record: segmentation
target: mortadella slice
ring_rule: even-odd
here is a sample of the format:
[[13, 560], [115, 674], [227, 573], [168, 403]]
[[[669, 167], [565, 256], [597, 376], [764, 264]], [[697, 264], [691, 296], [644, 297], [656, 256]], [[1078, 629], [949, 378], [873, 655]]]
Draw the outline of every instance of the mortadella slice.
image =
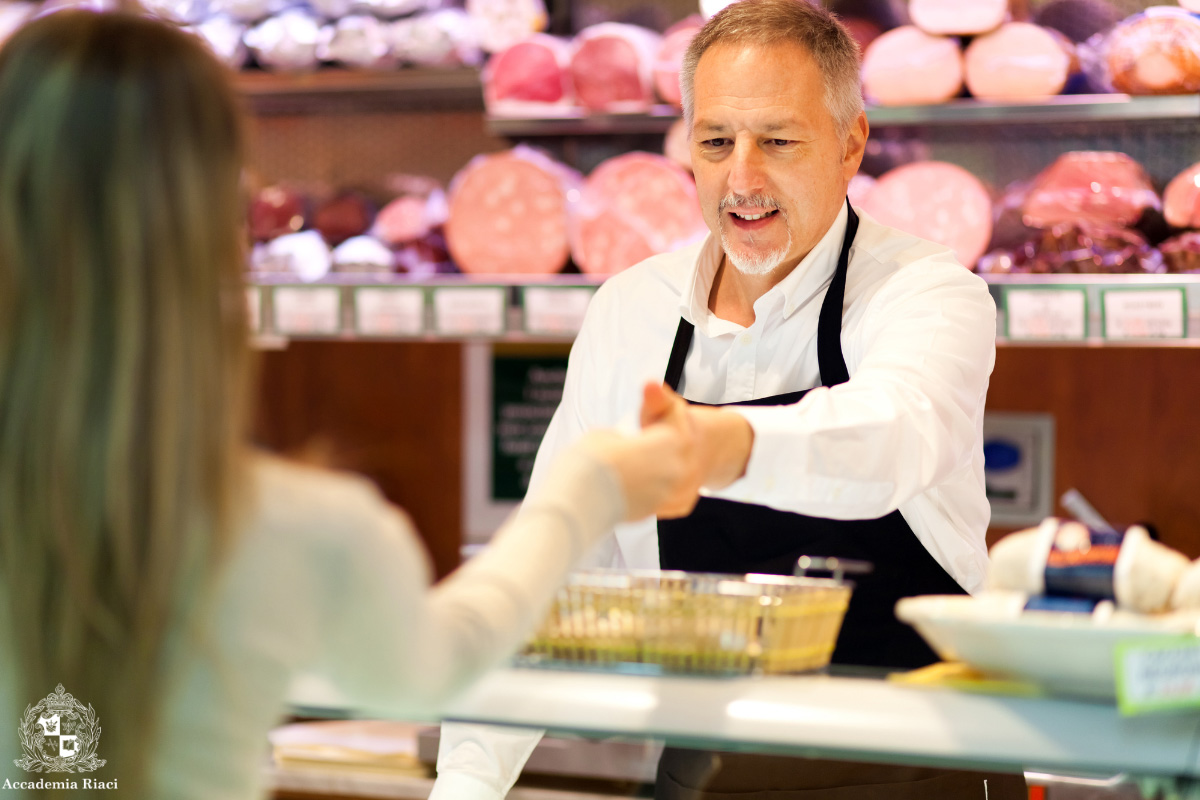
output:
[[653, 67], [655, 87], [660, 98], [665, 102], [678, 107], [682, 105], [682, 96], [680, 84], [680, 74], [685, 53], [692, 40], [703, 26], [705, 20], [698, 15], [693, 15], [677, 23], [665, 32], [657, 51]]
[[978, 179], [962, 168], [945, 162], [925, 161], [902, 166], [887, 172], [877, 180], [866, 201], [865, 211], [882, 223], [951, 248], [963, 265], [971, 269], [985, 251], [990, 240], [992, 228], [992, 204], [988, 191]]
[[663, 156], [640, 152], [632, 152], [608, 160], [600, 164], [587, 179], [579, 202], [571, 214], [571, 252], [581, 271], [592, 274], [615, 274], [652, 255], [672, 250], [704, 236], [707, 232], [692, 179], [683, 169]]
[[476, 157], [457, 173], [450, 186], [449, 217], [445, 225], [445, 236], [450, 253], [463, 272], [478, 274], [551, 274], [560, 271], [568, 260], [567, 217], [568, 193], [576, 191], [580, 178], [568, 168], [529, 148], [519, 146], [512, 150]]
[[610, 113], [627, 113], [646, 111], [654, 102], [653, 68], [660, 37], [657, 33], [634, 25], [606, 22], [585, 28], [575, 39], [570, 64], [570, 75], [579, 103], [589, 110]]
[[544, 34], [536, 34], [494, 55], [486, 65], [482, 74], [485, 102], [490, 113], [502, 115], [522, 115], [530, 113], [542, 113], [550, 107], [569, 107], [573, 101], [573, 92], [569, 74], [570, 44], [560, 39]]
[[1200, 227], [1200, 162], [1190, 166], [1170, 181], [1164, 192], [1163, 199], [1163, 211], [1167, 222], [1173, 226], [1181, 228], [1193, 228]]
[[909, 15], [914, 25], [931, 34], [940, 35], [975, 35], [989, 32], [1000, 26], [1008, 16], [1008, 0], [909, 0]]
[[1135, 224], [1146, 208], [1160, 209], [1161, 204], [1145, 171], [1138, 163], [1124, 153], [1107, 151], [1078, 151], [1064, 154], [1038, 175], [1024, 205], [1023, 218], [1027, 225], [1044, 228], [1060, 223], [1080, 220], [1123, 227]]
[[1038, 99], [1060, 94], [1070, 74], [1071, 57], [1060, 40], [1047, 30], [1029, 23], [1011, 22], [986, 35], [975, 38], [965, 51], [965, 78], [967, 87], [975, 98], [990, 100], [1015, 100]]
[[927, 34], [914, 26], [902, 26], [886, 33], [874, 40], [864, 54], [862, 68], [863, 91], [867, 99], [884, 106], [933, 104], [942, 103], [958, 95], [963, 86], [963, 62], [961, 48], [955, 39]]

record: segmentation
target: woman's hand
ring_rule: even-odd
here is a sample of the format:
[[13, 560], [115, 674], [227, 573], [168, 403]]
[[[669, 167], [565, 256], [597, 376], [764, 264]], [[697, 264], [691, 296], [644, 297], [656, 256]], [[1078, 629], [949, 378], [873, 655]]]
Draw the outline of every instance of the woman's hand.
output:
[[[658, 395], [663, 389], [656, 384], [647, 384], [644, 390], [643, 428], [637, 435], [629, 436], [607, 430], [593, 431], [583, 437], [579, 444], [617, 472], [626, 501], [625, 521], [634, 521], [656, 513], [666, 517], [665, 511], [674, 511], [673, 516], [685, 516], [694, 506], [698, 497], [694, 431], [687, 413], [687, 404], [672, 393], [678, 404]], [[656, 402], [649, 417], [645, 412], [645, 406]]]

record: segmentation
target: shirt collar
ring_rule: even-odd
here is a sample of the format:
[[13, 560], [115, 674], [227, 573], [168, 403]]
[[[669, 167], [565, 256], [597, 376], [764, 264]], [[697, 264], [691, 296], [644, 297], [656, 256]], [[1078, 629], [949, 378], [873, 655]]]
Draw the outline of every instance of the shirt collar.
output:
[[[818, 294], [831, 279], [836, 268], [848, 222], [848, 206], [844, 202], [833, 223], [816, 245], [787, 276], [755, 303], [756, 311], [761, 312], [767, 310], [764, 304], [779, 296], [783, 302], [783, 317], [788, 317]], [[703, 334], [710, 337], [739, 330], [740, 326], [713, 316], [707, 307], [713, 282], [723, 256], [719, 237], [710, 233], [698, 253], [681, 297], [680, 316], [692, 324]]]

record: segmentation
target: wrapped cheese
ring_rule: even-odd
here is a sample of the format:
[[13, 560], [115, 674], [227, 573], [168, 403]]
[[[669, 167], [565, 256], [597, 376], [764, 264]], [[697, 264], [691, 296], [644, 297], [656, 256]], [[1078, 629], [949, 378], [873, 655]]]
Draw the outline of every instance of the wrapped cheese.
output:
[[1071, 55], [1065, 48], [1070, 42], [1062, 42], [1047, 30], [1029, 23], [1010, 22], [986, 35], [975, 38], [965, 51], [965, 82], [972, 95], [980, 99], [1006, 101], [1040, 99], [1059, 94], [1065, 86], [1070, 73]]
[[991, 548], [988, 581], [989, 588], [1024, 592], [1028, 594], [1113, 600], [1120, 608], [1143, 613], [1156, 613], [1167, 610], [1176, 584], [1188, 566], [1188, 559], [1181, 554], [1151, 539], [1144, 527], [1134, 525], [1123, 532], [1095, 531], [1078, 522], [1047, 518], [1039, 527], [1005, 536]]
[[1109, 33], [1103, 45], [1111, 84], [1116, 91], [1137, 95], [1194, 93], [1200, 90], [1200, 19], [1178, 8], [1153, 7], [1122, 22]]
[[931, 35], [913, 26], [902, 26], [886, 33], [874, 40], [864, 53], [862, 67], [863, 93], [869, 101], [885, 106], [933, 104], [946, 102], [961, 93], [964, 71], [962, 53], [958, 41], [951, 38]]

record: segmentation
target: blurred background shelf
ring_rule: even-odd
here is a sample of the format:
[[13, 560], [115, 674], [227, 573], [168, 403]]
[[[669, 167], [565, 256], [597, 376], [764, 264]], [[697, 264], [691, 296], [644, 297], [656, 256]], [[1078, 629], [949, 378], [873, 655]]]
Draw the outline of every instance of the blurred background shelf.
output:
[[479, 111], [484, 107], [479, 71], [473, 68], [404, 68], [388, 71], [360, 71], [344, 69], [324, 69], [302, 74], [287, 74], [258, 71], [244, 71], [236, 75], [235, 84], [253, 113], [269, 115], [290, 114], [311, 114], [450, 110]]

